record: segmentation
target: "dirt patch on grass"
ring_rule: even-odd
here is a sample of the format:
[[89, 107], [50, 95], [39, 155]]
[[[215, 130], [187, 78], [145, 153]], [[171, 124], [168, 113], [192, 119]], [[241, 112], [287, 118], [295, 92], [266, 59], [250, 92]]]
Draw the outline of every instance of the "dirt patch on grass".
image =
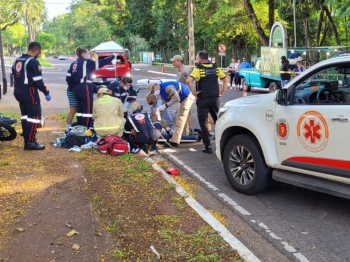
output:
[[[47, 148], [43, 151], [33, 152], [24, 151], [22, 138], [20, 137], [13, 141], [0, 143], [0, 261], [175, 261], [242, 261], [236, 252], [187, 205], [184, 199], [175, 192], [174, 185], [167, 182], [140, 156], [128, 154], [120, 157], [105, 156], [94, 150], [85, 150], [78, 153], [61, 148], [55, 148], [50, 145], [59, 135], [51, 133], [55, 131], [63, 131], [62, 124], [53, 116], [46, 119], [46, 126], [38, 133], [38, 141], [45, 144]], [[66, 235], [73, 229], [78, 233]], [[194, 195], [196, 189], [189, 185]]]

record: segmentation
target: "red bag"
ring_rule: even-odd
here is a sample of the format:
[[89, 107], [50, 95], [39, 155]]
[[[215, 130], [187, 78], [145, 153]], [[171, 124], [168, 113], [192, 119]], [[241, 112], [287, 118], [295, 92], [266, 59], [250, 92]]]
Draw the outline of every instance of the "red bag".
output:
[[123, 139], [117, 136], [108, 136], [101, 140], [97, 143], [99, 151], [104, 154], [117, 155], [115, 156], [122, 155], [128, 153], [128, 146], [127, 142]]

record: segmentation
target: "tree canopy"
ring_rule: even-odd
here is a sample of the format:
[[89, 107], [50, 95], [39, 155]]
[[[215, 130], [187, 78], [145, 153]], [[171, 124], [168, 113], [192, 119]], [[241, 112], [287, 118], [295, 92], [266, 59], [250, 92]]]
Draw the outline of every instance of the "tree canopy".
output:
[[[47, 49], [56, 53], [73, 54], [76, 47], [92, 48], [102, 42], [113, 40], [130, 49], [132, 54], [136, 55], [138, 51], [160, 51], [170, 50], [184, 53], [188, 49], [187, 6], [187, 1], [175, 0], [82, 0], [72, 1], [69, 13], [58, 16], [51, 21], [46, 21], [43, 0], [24, 0], [20, 6], [16, 0], [0, 0], [1, 12], [0, 25], [17, 22], [15, 14], [19, 14], [17, 20], [22, 18], [26, 25], [30, 40], [39, 39], [45, 42], [42, 38], [49, 35], [53, 36]], [[271, 24], [275, 21], [279, 21], [285, 24], [288, 32], [290, 47], [294, 42], [293, 1], [259, 0], [193, 0], [194, 10], [194, 29], [196, 50], [202, 49], [215, 50], [219, 42], [227, 45], [229, 49], [235, 49], [267, 45]], [[307, 0], [303, 1], [295, 1], [297, 41], [297, 45], [309, 47], [327, 45], [347, 45], [348, 41], [347, 27], [350, 23], [348, 17], [350, 13], [350, 7], [342, 0]]]

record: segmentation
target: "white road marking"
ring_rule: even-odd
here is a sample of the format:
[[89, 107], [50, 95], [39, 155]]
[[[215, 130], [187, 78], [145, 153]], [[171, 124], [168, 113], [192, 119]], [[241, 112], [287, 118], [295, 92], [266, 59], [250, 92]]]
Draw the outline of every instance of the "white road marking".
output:
[[287, 242], [282, 241], [281, 244], [285, 246], [284, 247], [287, 251], [293, 253], [297, 251], [293, 248], [295, 247], [290, 246]]
[[304, 262], [310, 262], [305, 256], [300, 253], [295, 253], [293, 254], [299, 261]]
[[175, 185], [175, 189], [185, 200], [193, 209], [200, 216], [215, 230], [216, 230], [221, 237], [235, 250], [237, 251], [242, 258], [249, 262], [259, 262], [260, 260], [241, 242], [228, 231], [225, 226], [224, 226], [207, 210], [192, 197], [188, 193], [169, 175], [150, 158], [147, 156], [146, 161], [152, 164], [153, 169], [160, 172], [166, 181]]
[[[197, 173], [190, 167], [186, 165], [185, 164], [185, 163], [169, 152], [166, 152], [169, 157], [175, 161], [177, 165], [181, 166], [183, 168], [190, 174], [194, 176], [199, 180], [205, 184], [209, 188], [213, 189], [214, 191], [218, 191], [218, 196], [220, 197], [243, 215], [250, 215], [252, 214], [239, 205], [231, 198], [225, 194], [223, 193], [219, 193], [221, 191], [212, 184], [206, 180]], [[284, 249], [293, 254], [296, 258], [302, 262], [309, 262], [305, 256], [298, 252], [297, 251], [294, 247], [290, 246], [287, 242], [282, 241], [281, 243], [284, 247]], [[259, 223], [260, 227], [264, 228], [271, 238], [278, 240], [282, 240], [283, 239], [279, 237], [270, 230], [269, 229], [264, 223]], [[256, 220], [250, 220], [252, 223], [256, 223]]]
[[271, 237], [278, 240], [282, 240], [283, 239], [277, 236], [273, 233], [271, 231], [270, 235]]
[[259, 226], [265, 229], [266, 230], [268, 230], [268, 228], [265, 224], [261, 223], [259, 223]]

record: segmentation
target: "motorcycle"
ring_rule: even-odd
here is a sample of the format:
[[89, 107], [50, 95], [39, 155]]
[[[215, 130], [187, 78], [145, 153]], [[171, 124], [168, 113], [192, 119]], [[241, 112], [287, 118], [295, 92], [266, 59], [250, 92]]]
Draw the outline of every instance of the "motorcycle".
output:
[[17, 137], [17, 133], [14, 127], [10, 126], [18, 121], [14, 118], [10, 117], [7, 117], [3, 116], [0, 112], [0, 141], [9, 141], [13, 140]]

